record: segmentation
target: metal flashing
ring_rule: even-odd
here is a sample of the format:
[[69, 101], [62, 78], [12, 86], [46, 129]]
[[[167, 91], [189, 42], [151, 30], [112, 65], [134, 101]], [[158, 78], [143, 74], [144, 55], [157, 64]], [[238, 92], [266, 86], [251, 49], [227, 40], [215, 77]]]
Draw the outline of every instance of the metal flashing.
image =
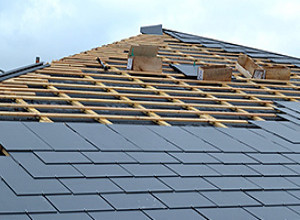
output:
[[34, 71], [42, 69], [50, 66], [50, 64], [44, 64], [44, 62], [41, 62], [37, 63], [25, 66], [11, 70], [5, 72], [0, 75], [0, 82], [5, 80], [8, 79], [20, 76], [30, 72], [34, 72]]
[[162, 25], [160, 24], [158, 25], [144, 26], [140, 28], [140, 32], [143, 34], [158, 35], [163, 35]]

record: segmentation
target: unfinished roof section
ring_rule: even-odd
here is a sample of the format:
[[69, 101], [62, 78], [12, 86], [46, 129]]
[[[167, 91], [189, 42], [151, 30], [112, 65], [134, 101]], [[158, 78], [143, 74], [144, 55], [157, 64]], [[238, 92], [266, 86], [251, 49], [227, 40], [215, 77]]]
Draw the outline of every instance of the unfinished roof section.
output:
[[[296, 101], [300, 99], [299, 84], [299, 77], [300, 69], [297, 64], [298, 59], [254, 49], [172, 31], [165, 29], [163, 35], [143, 34], [100, 47], [52, 62], [49, 67], [6, 80], [0, 83], [0, 120], [40, 121], [45, 122], [99, 122], [105, 124], [120, 123], [133, 124], [183, 125], [205, 126], [210, 125], [221, 127], [236, 126], [254, 126], [249, 123], [250, 120], [283, 120], [277, 115], [278, 111], [275, 101]], [[262, 66], [270, 66], [276, 64], [282, 64], [291, 69], [291, 80], [265, 80], [245, 78], [235, 67], [236, 62], [241, 52], [252, 56], [255, 62]], [[162, 73], [127, 70], [128, 53], [131, 46], [140, 44], [155, 45], [159, 47], [158, 56], [163, 59]], [[226, 65], [233, 68], [232, 80], [227, 82], [213, 81], [201, 81], [194, 78], [189, 78], [180, 72], [171, 68], [169, 64], [210, 65]]]

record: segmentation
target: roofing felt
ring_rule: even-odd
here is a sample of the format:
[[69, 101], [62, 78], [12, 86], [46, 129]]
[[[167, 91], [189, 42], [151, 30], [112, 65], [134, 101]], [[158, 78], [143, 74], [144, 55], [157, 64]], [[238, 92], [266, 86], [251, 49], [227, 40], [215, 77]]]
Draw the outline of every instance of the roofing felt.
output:
[[[199, 141], [198, 147], [190, 149], [183, 146], [170, 136], [157, 132], [156, 126], [125, 125], [106, 125], [86, 123], [39, 123], [44, 126], [36, 126], [36, 122], [0, 122], [1, 132], [8, 126], [16, 128], [16, 136], [25, 131], [33, 137], [46, 144], [48, 148], [36, 149], [25, 143], [22, 148], [11, 148], [11, 146], [20, 145], [19, 140], [1, 136], [1, 143], [11, 157], [0, 157], [0, 184], [1, 196], [0, 219], [10, 219], [6, 216], [25, 219], [55, 219], [59, 218], [86, 219], [128, 219], [158, 219], [165, 218], [180, 219], [184, 216], [194, 219], [223, 219], [226, 215], [241, 219], [260, 219], [275, 219], [269, 212], [280, 212], [287, 219], [296, 219], [300, 217], [300, 196], [299, 192], [300, 176], [300, 156], [294, 152], [294, 148], [299, 148], [299, 144], [292, 141], [290, 133], [279, 134], [272, 129], [278, 122], [261, 122], [259, 127], [254, 129], [244, 128], [213, 128], [193, 127], [160, 127], [159, 131], [165, 131], [180, 136], [185, 132]], [[61, 136], [59, 142], [49, 143], [51, 132], [40, 135], [42, 131], [49, 127], [49, 131], [54, 128], [63, 133], [69, 133], [78, 139], [82, 139], [82, 146], [91, 144], [95, 149], [72, 147], [60, 148], [60, 143], [67, 143], [71, 136]], [[86, 134], [92, 133], [96, 129], [112, 132], [116, 137], [120, 137], [119, 148], [103, 149], [101, 141], [96, 141]], [[138, 135], [149, 145], [145, 150], [142, 142], [138, 142], [136, 137], [128, 135], [128, 131], [134, 131], [140, 129]], [[110, 142], [115, 145], [114, 139], [107, 137], [105, 132], [98, 132], [98, 139], [103, 139], [109, 147]], [[241, 146], [239, 151], [228, 148], [226, 143], [235, 142]], [[164, 141], [171, 145], [162, 152], [157, 147]], [[248, 136], [233, 135], [238, 129], [241, 133], [245, 132], [253, 134]], [[284, 124], [300, 130], [300, 126], [288, 121]], [[209, 138], [211, 136], [219, 137], [221, 135], [223, 143]], [[130, 145], [137, 146], [134, 150], [121, 147]], [[264, 147], [272, 144], [274, 153]], [[251, 141], [256, 138], [260, 141], [260, 146]], [[203, 141], [212, 148], [202, 147]], [[277, 139], [270, 138], [266, 133], [277, 137]], [[272, 123], [273, 127], [265, 126]], [[23, 126], [24, 130], [19, 130]], [[279, 214], [278, 219], [282, 219]]]
[[[266, 219], [300, 219], [300, 140], [298, 134], [300, 130], [300, 107], [298, 103], [299, 69], [296, 64], [298, 60], [290, 57], [210, 39], [172, 31], [165, 30], [162, 36], [144, 34], [52, 62], [49, 67], [5, 80], [0, 83], [0, 149], [3, 155], [0, 155], [0, 219], [31, 219], [35, 220], [58, 219]], [[272, 66], [275, 61], [291, 68], [292, 76], [290, 81], [246, 79], [235, 68], [231, 82], [200, 81], [190, 78], [171, 68], [169, 64], [180, 65], [226, 64], [234, 68], [236, 60], [241, 52], [248, 54], [262, 66]], [[157, 73], [126, 70], [127, 54], [131, 44], [142, 43], [159, 45], [159, 54], [163, 59], [163, 73]], [[106, 71], [100, 66], [97, 57], [111, 67]]]

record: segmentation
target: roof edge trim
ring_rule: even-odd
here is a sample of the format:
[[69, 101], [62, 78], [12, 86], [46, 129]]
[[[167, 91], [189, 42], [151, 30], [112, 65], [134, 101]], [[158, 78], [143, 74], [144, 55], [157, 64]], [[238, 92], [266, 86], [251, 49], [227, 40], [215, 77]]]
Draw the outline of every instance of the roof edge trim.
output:
[[48, 67], [51, 65], [49, 64], [44, 64], [44, 62], [39, 62], [41, 63], [37, 63], [21, 67], [8, 71], [7, 71], [0, 75], [0, 82], [5, 80], [8, 79], [15, 77], [31, 72]]

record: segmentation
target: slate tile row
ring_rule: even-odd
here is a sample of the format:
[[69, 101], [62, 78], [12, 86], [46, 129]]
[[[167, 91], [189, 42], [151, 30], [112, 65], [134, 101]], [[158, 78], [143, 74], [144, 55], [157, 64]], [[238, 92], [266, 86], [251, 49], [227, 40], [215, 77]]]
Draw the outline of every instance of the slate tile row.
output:
[[34, 151], [35, 155], [46, 164], [97, 164], [157, 164], [155, 163], [164, 164], [181, 164], [179, 163], [188, 164], [247, 164], [251, 165], [264, 164], [284, 164], [291, 165], [300, 163], [300, 154], [296, 154], [260, 153], [192, 153], [145, 152], [96, 152], [90, 153], [82, 152], [84, 153], [76, 152], [46, 152]]
[[[57, 178], [80, 177], [115, 177], [119, 176], [126, 177], [149, 177], [153, 176], [157, 177], [170, 176], [255, 176], [300, 176], [300, 165], [297, 160], [298, 156], [270, 154], [261, 155], [259, 154], [218, 154], [209, 154], [199, 157], [207, 160], [207, 162], [194, 163], [192, 159], [196, 157], [195, 153], [190, 161], [187, 160], [188, 154], [182, 154], [180, 158], [172, 157], [168, 154], [163, 154], [162, 162], [155, 161], [156, 153], [152, 153], [146, 157], [147, 163], [133, 163], [132, 159], [126, 155], [120, 154], [119, 158], [126, 163], [116, 163], [116, 159], [114, 156], [112, 162], [108, 164], [104, 163], [87, 163], [81, 164], [82, 160], [76, 160], [74, 164], [70, 163], [71, 158], [64, 163], [56, 161], [62, 159], [58, 156], [54, 164], [50, 163], [47, 158], [46, 164], [33, 153], [29, 152], [18, 152], [16, 153], [11, 153], [12, 157], [31, 175], [35, 178]], [[180, 159], [184, 161], [188, 163], [181, 163]], [[219, 158], [219, 163], [214, 157]], [[287, 158], [290, 156], [293, 160]], [[165, 164], [163, 162], [172, 162]], [[178, 159], [177, 163], [175, 158]], [[220, 162], [222, 158], [222, 163]]]
[[[2, 145], [9, 151], [79, 151], [87, 153], [97, 151], [105, 151], [146, 152], [217, 152], [270, 153], [300, 153], [297, 137], [297, 130], [279, 122], [266, 122], [260, 125], [263, 122], [252, 122], [259, 126], [263, 126], [269, 132], [261, 132], [261, 129], [256, 129], [234, 128], [227, 129], [207, 127], [171, 127], [163, 128], [158, 126], [118, 125], [111, 125], [107, 126], [98, 124], [72, 123], [65, 124], [61, 123], [15, 122], [0, 122], [0, 137]], [[73, 155], [69, 153], [68, 155], [61, 154], [61, 158], [70, 156], [70, 162], [73, 160], [83, 163], [88, 161], [84, 158], [75, 154]], [[39, 153], [40, 158], [44, 158], [43, 154]], [[284, 129], [286, 133], [282, 133]]]
[[219, 208], [215, 209], [207, 208], [185, 209], [161, 209], [155, 210], [133, 211], [122, 211], [118, 212], [112, 211], [99, 212], [77, 213], [65, 213], [45, 214], [13, 215], [0, 215], [0, 219], [11, 220], [27, 220], [31, 219], [36, 220], [47, 220], [54, 219], [63, 220], [67, 219], [82, 220], [89, 220], [94, 219], [98, 220], [105, 219], [129, 219], [148, 220], [153, 219], [157, 220], [172, 219], [188, 219], [193, 220], [210, 219], [214, 220], [225, 219], [243, 219], [247, 220], [262, 219], [298, 219], [300, 215], [298, 215], [300, 207], [298, 206], [291, 206], [289, 207], [258, 207], [236, 208]]
[[[264, 164], [300, 164], [300, 154], [282, 153], [205, 153], [193, 152], [195, 153], [187, 152], [188, 153], [182, 152], [105, 152], [101, 151], [93, 152], [54, 152], [34, 151], [34, 153], [41, 161], [47, 165], [72, 164], [145, 164], [181, 164], [179, 163], [188, 164], [247, 164], [251, 165]], [[17, 152], [12, 154], [17, 155]]]

